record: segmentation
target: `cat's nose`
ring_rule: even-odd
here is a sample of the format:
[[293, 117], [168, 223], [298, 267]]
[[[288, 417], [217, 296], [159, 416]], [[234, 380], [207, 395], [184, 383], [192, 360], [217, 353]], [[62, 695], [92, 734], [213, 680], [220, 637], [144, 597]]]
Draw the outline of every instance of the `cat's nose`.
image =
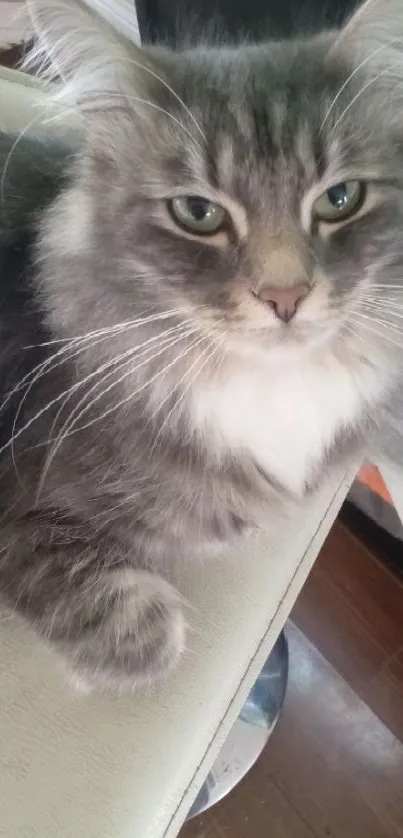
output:
[[263, 286], [256, 291], [256, 295], [261, 300], [271, 306], [278, 318], [288, 323], [295, 314], [300, 303], [309, 293], [310, 289], [309, 285], [305, 283], [300, 284], [287, 288], [280, 289], [273, 287]]

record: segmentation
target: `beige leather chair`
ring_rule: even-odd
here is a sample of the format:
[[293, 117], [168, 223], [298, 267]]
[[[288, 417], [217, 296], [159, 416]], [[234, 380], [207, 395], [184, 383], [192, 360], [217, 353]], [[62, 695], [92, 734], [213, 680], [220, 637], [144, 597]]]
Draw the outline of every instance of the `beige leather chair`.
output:
[[[74, 696], [63, 683], [50, 655], [17, 620], [6, 618], [0, 623], [0, 834], [6, 838], [175, 838], [184, 819], [289, 613], [346, 494], [358, 463], [352, 463], [349, 475], [333, 472], [319, 494], [299, 512], [286, 532], [274, 524], [268, 532], [244, 541], [210, 563], [189, 566], [177, 583], [194, 608], [192, 619], [195, 631], [189, 636], [189, 649], [182, 666], [162, 688], [123, 699], [96, 694], [86, 698]], [[43, 125], [40, 115], [46, 96], [40, 87], [18, 73], [0, 70], [0, 128], [35, 132], [66, 131], [66, 125], [57, 120]]]

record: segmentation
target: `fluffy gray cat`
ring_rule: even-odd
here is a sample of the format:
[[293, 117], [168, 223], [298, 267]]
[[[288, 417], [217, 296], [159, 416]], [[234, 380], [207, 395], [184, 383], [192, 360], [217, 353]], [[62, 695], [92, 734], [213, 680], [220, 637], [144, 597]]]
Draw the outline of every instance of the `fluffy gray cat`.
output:
[[67, 95], [81, 114], [82, 132], [75, 148], [50, 146], [3, 136], [2, 216], [0, 258], [0, 587], [2, 598], [60, 653], [79, 684], [125, 689], [162, 675], [178, 662], [185, 646], [185, 620], [182, 599], [168, 581], [173, 563], [187, 562], [280, 514], [317, 485], [330, 459], [346, 458], [372, 435], [398, 440], [403, 248], [403, 5], [401, 0], [368, 0], [343, 29], [311, 38], [235, 47], [207, 47], [178, 50], [136, 47], [76, 0], [33, 0], [29, 3], [39, 38], [33, 59], [62, 77]]

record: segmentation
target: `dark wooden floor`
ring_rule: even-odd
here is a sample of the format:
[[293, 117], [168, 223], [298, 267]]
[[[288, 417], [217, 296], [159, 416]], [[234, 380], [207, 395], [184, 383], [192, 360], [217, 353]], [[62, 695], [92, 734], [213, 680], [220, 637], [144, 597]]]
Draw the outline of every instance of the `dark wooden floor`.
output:
[[221, 803], [183, 828], [180, 838], [396, 838], [403, 835], [403, 583], [339, 521], [335, 526], [294, 609], [288, 629], [290, 649], [290, 678], [282, 717], [261, 758], [243, 782]]

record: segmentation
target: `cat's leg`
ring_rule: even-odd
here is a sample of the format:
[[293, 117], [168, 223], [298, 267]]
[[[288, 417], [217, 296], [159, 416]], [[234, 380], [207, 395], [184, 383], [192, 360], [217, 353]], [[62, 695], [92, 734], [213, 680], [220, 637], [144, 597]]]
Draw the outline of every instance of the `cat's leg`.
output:
[[180, 595], [162, 577], [144, 570], [135, 570], [124, 558], [118, 545], [105, 539], [96, 543], [77, 537], [74, 527], [40, 519], [36, 518], [0, 530], [0, 594], [9, 606], [24, 616], [44, 639], [61, 655], [76, 686], [87, 690], [98, 687], [119, 690], [129, 690], [163, 676], [178, 663], [185, 645], [185, 623]]

